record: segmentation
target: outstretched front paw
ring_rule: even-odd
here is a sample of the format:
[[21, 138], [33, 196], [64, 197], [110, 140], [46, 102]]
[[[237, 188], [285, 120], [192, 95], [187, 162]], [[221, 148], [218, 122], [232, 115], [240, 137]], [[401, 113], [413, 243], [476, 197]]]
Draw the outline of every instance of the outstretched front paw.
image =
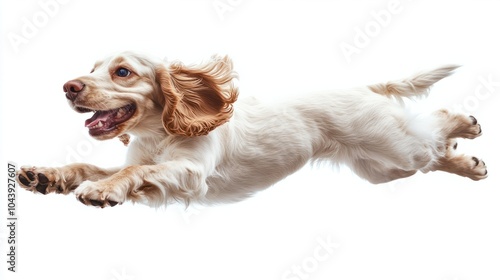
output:
[[60, 172], [55, 168], [42, 168], [23, 166], [17, 173], [17, 180], [22, 188], [32, 191], [36, 193], [40, 193], [45, 194], [53, 192], [67, 194], [70, 190], [62, 184], [61, 179]]
[[111, 185], [102, 182], [84, 181], [75, 191], [76, 196], [79, 201], [86, 205], [90, 205], [102, 208], [109, 206], [113, 207], [118, 204], [122, 204], [126, 198], [126, 192], [121, 190], [119, 187]]

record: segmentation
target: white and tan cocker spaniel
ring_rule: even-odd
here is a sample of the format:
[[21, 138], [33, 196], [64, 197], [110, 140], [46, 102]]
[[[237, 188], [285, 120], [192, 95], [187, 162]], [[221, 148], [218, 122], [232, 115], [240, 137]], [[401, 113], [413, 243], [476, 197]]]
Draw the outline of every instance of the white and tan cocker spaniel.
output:
[[215, 56], [203, 65], [189, 66], [178, 63], [169, 64], [128, 52], [98, 61], [89, 75], [82, 76], [64, 84], [65, 95], [73, 109], [80, 113], [92, 112], [93, 116], [84, 122], [91, 136], [99, 140], [119, 137], [124, 142], [128, 142], [128, 134], [135, 136], [128, 150], [127, 160], [123, 167], [107, 169], [88, 164], [78, 163], [56, 168], [36, 167], [22, 167], [18, 172], [18, 181], [23, 188], [44, 194], [53, 192], [67, 194], [74, 192], [81, 203], [100, 207], [113, 206], [129, 201], [158, 206], [177, 201], [207, 203], [232, 202], [241, 200], [272, 185], [296, 171], [309, 162], [325, 161], [348, 165], [356, 174], [372, 183], [382, 183], [410, 176], [419, 171], [423, 173], [440, 170], [479, 180], [488, 177], [484, 162], [475, 157], [456, 153], [456, 138], [474, 138], [481, 135], [481, 128], [474, 117], [441, 110], [425, 115], [411, 115], [397, 99], [426, 95], [433, 84], [452, 73], [456, 66], [446, 66], [401, 80], [346, 90], [326, 91], [272, 104], [265, 104], [251, 98], [237, 101], [238, 90], [232, 82], [236, 77], [230, 58]]

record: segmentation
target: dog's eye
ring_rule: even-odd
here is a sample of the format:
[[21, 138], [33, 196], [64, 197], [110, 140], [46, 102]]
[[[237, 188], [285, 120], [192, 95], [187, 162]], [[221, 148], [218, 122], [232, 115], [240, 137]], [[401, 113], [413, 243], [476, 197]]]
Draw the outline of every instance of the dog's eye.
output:
[[116, 70], [115, 74], [120, 77], [126, 77], [130, 75], [131, 73], [132, 72], [125, 68], [120, 68]]

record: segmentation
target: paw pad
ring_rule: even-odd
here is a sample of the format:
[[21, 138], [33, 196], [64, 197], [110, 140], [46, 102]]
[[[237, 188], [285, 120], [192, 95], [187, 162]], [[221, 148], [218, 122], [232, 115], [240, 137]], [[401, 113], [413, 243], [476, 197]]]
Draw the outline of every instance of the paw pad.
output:
[[17, 173], [17, 179], [21, 187], [31, 191], [40, 193], [45, 195], [51, 192], [64, 193], [64, 188], [60, 185], [58, 171], [53, 168], [44, 168], [26, 167], [22, 167]]
[[19, 180], [22, 184], [23, 185], [27, 187], [30, 185], [30, 181], [25, 177], [23, 175], [19, 175], [18, 178]]
[[101, 182], [85, 181], [75, 190], [75, 194], [78, 200], [82, 203], [89, 206], [93, 206], [101, 208], [109, 207], [113, 207], [124, 202], [127, 198], [123, 196], [123, 193], [117, 189], [115, 185], [108, 185]]
[[26, 174], [28, 178], [30, 181], [34, 181], [35, 179], [35, 175], [32, 171], [28, 171], [27, 173], [26, 171]]

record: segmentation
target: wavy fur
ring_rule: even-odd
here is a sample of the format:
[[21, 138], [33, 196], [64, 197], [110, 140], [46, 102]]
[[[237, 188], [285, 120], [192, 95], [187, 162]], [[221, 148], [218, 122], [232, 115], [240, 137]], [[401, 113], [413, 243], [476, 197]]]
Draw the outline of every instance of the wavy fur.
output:
[[[410, 176], [419, 171], [424, 172], [440, 170], [479, 180], [487, 177], [486, 164], [477, 158], [456, 153], [456, 138], [475, 138], [483, 133], [475, 118], [442, 110], [426, 115], [412, 116], [399, 104], [386, 96], [407, 97], [426, 94], [431, 85], [450, 74], [457, 67], [447, 66], [413, 76], [407, 79], [348, 90], [336, 90], [314, 93], [272, 104], [265, 103], [249, 98], [236, 101], [239, 90], [233, 85], [234, 73], [230, 59], [226, 57], [216, 57], [201, 65], [185, 66], [180, 63], [166, 65], [161, 61], [130, 53], [110, 57], [96, 64], [93, 73], [79, 78], [73, 84], [84, 85], [79, 93], [72, 92], [71, 107], [99, 105], [99, 110], [109, 110], [131, 103], [137, 105], [134, 115], [111, 131], [96, 138], [107, 139], [130, 133], [135, 137], [130, 143], [126, 163], [119, 168], [105, 169], [83, 163], [57, 168], [23, 167], [18, 175], [19, 184], [28, 190], [45, 193], [56, 192], [67, 194], [73, 192], [82, 203], [99, 207], [113, 206], [128, 201], [144, 203], [155, 207], [178, 201], [188, 204], [192, 202], [207, 203], [232, 202], [241, 200], [276, 183], [296, 171], [309, 162], [325, 162], [347, 165], [359, 176], [373, 183], [382, 183]], [[131, 75], [117, 77], [116, 70], [126, 67]], [[127, 143], [128, 137], [120, 137]]]

